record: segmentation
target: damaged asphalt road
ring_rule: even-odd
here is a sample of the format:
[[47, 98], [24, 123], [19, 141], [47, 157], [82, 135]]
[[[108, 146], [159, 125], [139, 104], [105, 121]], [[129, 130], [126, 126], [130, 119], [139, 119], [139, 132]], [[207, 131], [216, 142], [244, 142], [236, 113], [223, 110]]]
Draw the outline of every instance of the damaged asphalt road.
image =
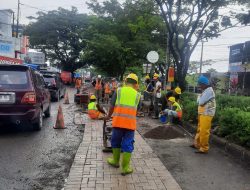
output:
[[67, 178], [70, 168], [79, 145], [82, 140], [81, 126], [76, 126], [73, 122], [75, 112], [77, 109], [73, 102], [73, 95], [74, 89], [69, 89], [70, 103], [72, 104], [67, 105], [61, 104], [63, 109], [65, 125], [68, 129], [58, 130], [53, 129], [53, 125], [55, 122], [59, 103], [52, 103], [51, 117], [47, 119], [44, 119], [44, 124], [42, 130], [37, 132], [24, 129], [20, 127], [16, 128], [10, 126], [0, 129], [0, 190], [41, 190], [39, 189], [48, 190], [57, 190], [62, 189], [66, 178]]

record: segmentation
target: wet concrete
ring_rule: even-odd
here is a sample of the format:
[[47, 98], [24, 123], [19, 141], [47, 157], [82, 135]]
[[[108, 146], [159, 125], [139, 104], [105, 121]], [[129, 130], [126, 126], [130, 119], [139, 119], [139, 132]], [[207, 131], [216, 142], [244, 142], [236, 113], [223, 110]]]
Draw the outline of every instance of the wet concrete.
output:
[[55, 122], [59, 103], [52, 103], [52, 114], [50, 118], [44, 120], [44, 125], [41, 131], [35, 132], [23, 127], [15, 128], [12, 126], [8, 126], [8, 128], [0, 128], [0, 189], [7, 190], [41, 190], [39, 189], [47, 190], [62, 189], [72, 163], [75, 154], [82, 139], [82, 132], [79, 131], [81, 127], [73, 124], [74, 113], [77, 109], [74, 104], [73, 97], [74, 89], [69, 89], [70, 105], [64, 105], [62, 99], [61, 101], [63, 110], [66, 129], [62, 130], [56, 130], [52, 128]]
[[[177, 138], [168, 140], [164, 140], [154, 139], [145, 138], [147, 142], [152, 148], [159, 157], [166, 167], [171, 173], [183, 190], [250, 190], [250, 170], [247, 166], [241, 165], [239, 160], [235, 160], [223, 151], [215, 146], [212, 145], [209, 154], [205, 155], [195, 154], [193, 149], [188, 146], [192, 143], [192, 139], [187, 135], [183, 138]], [[138, 130], [141, 134], [145, 134], [149, 131], [159, 126], [159, 122], [155, 120], [140, 118], [138, 124]]]

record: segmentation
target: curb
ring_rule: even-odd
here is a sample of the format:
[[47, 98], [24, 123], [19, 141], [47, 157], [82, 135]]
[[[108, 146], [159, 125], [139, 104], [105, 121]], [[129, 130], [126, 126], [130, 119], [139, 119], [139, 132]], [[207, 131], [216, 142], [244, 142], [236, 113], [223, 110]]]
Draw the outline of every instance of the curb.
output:
[[[250, 167], [250, 151], [245, 148], [233, 143], [228, 141], [225, 139], [219, 137], [213, 134], [211, 134], [210, 137], [210, 142], [215, 145], [219, 148], [223, 150], [227, 153], [231, 155], [232, 157], [240, 160], [245, 164], [249, 165]], [[185, 123], [185, 127], [190, 133], [194, 133], [196, 132], [196, 128], [193, 126], [187, 123]]]

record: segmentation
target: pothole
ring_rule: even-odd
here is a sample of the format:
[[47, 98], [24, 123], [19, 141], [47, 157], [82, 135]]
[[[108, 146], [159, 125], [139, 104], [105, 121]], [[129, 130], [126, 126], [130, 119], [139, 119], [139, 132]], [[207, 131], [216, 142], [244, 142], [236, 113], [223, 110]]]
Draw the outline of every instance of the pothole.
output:
[[171, 126], [159, 126], [149, 131], [143, 135], [145, 138], [156, 139], [161, 139], [166, 140], [178, 138], [184, 138], [185, 136], [182, 130], [179, 129]]

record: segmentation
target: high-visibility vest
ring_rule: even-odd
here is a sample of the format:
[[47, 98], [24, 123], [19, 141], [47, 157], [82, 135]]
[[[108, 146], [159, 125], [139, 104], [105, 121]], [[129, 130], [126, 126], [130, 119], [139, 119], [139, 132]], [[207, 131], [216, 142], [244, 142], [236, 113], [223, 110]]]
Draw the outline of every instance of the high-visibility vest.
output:
[[95, 90], [96, 88], [96, 90], [100, 90], [102, 87], [102, 81], [100, 80], [101, 81], [96, 80]]
[[178, 102], [176, 102], [172, 105], [176, 107], [177, 107], [175, 111], [177, 112], [177, 115], [180, 120], [182, 117], [182, 109]]
[[116, 82], [112, 82], [112, 91], [115, 91], [117, 88], [117, 83]]
[[105, 92], [106, 94], [110, 94], [111, 92], [110, 85], [111, 84], [107, 83], [105, 85]]
[[137, 107], [139, 103], [141, 94], [131, 87], [125, 87], [127, 86], [120, 88], [117, 89], [116, 100], [113, 116], [112, 126], [118, 128], [123, 128], [133, 130], [137, 129], [136, 128], [136, 117]]
[[96, 102], [90, 102], [88, 105], [88, 114], [91, 119], [97, 119], [99, 115], [99, 112], [96, 105]]

